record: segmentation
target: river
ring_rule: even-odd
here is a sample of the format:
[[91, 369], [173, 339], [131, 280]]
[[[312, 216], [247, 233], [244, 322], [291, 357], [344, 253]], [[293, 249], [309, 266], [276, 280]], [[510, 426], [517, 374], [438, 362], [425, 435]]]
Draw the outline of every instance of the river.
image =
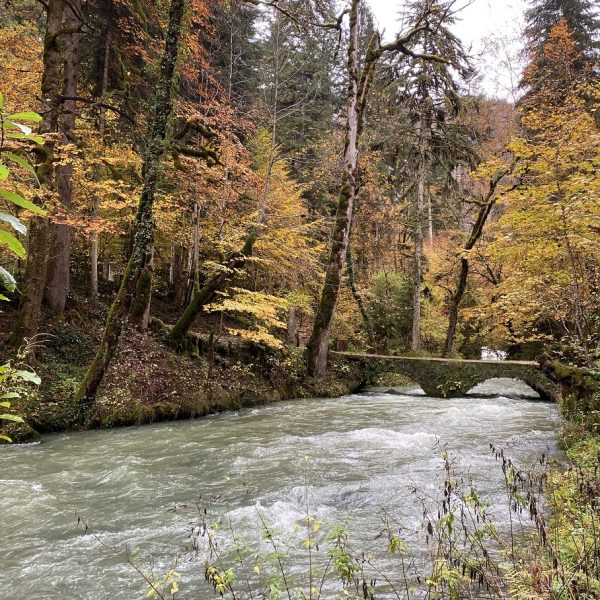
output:
[[[507, 524], [501, 470], [489, 450], [490, 442], [502, 447], [521, 466], [534, 464], [541, 453], [560, 457], [556, 444], [559, 421], [556, 406], [532, 399], [536, 395], [522, 383], [506, 379], [485, 382], [464, 398], [444, 400], [426, 397], [420, 390], [374, 390], [333, 400], [300, 400], [189, 421], [130, 428], [45, 436], [41, 444], [0, 448], [0, 596], [17, 600], [132, 600], [145, 597], [146, 587], [142, 577], [119, 555], [109, 550], [127, 547], [146, 573], [151, 562], [156, 573], [166, 573], [177, 555], [182, 599], [215, 597], [205, 586], [203, 558], [186, 554], [183, 549], [192, 526], [198, 522], [196, 503], [221, 516], [249, 540], [260, 539], [260, 514], [277, 531], [291, 532], [308, 512], [330, 525], [347, 519], [356, 543], [371, 544], [380, 528], [384, 511], [408, 531], [418, 532], [424, 515], [412, 488], [425, 495], [438, 496], [444, 479], [441, 456], [445, 447], [455, 457], [458, 471], [471, 477], [482, 496], [492, 503], [501, 527]], [[88, 532], [78, 522], [78, 516], [87, 522]]]

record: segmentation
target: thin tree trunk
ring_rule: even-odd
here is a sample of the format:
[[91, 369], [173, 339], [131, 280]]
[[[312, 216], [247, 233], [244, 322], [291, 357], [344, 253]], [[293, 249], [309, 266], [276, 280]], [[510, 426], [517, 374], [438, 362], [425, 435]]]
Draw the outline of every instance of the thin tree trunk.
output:
[[102, 340], [95, 356], [78, 391], [77, 397], [82, 403], [82, 408], [86, 409], [93, 402], [104, 375], [113, 357], [133, 302], [133, 297], [141, 275], [151, 259], [154, 229], [153, 207], [160, 163], [164, 150], [167, 122], [172, 110], [172, 92], [181, 34], [181, 27], [186, 0], [171, 0], [165, 47], [161, 63], [160, 82], [156, 96], [154, 113], [149, 134], [148, 149], [144, 159], [143, 172], [144, 183], [134, 226], [134, 236], [132, 250], [119, 290], [108, 315]]
[[[28, 252], [25, 273], [25, 281], [21, 298], [19, 313], [11, 340], [13, 344], [18, 347], [26, 340], [32, 340], [38, 332], [38, 323], [43, 297], [47, 271], [47, 259], [49, 224], [46, 218], [32, 217], [29, 232]], [[58, 128], [58, 119], [60, 108], [61, 80], [60, 76], [61, 56], [59, 43], [65, 5], [65, 0], [49, 0], [47, 6], [47, 19], [44, 40], [42, 82], [41, 81], [42, 119], [39, 129], [41, 134], [55, 133]], [[54, 161], [53, 157], [55, 141], [50, 138], [45, 143], [39, 162], [40, 180], [42, 184], [42, 197], [38, 200], [43, 204], [44, 196], [51, 195], [54, 188]], [[33, 348], [30, 348], [29, 356], [31, 361], [35, 359]]]
[[431, 193], [428, 193], [427, 196], [428, 223], [428, 241], [430, 245], [433, 243], [434, 228], [433, 225], [433, 215], [431, 197]]
[[[90, 245], [90, 295], [93, 301], [98, 301], [98, 258], [99, 250], [97, 230], [94, 228], [91, 234]], [[108, 88], [108, 81], [110, 54], [110, 23], [106, 32], [103, 69], [101, 91], [101, 99], [104, 100], [106, 96]], [[99, 113], [99, 125], [98, 129], [101, 142], [104, 148], [104, 141], [106, 126], [106, 109], [100, 106]], [[99, 211], [99, 198], [95, 196], [93, 201], [92, 218], [97, 219]]]
[[413, 291], [412, 336], [411, 347], [413, 352], [419, 352], [421, 348], [420, 322], [421, 318], [421, 293], [422, 271], [423, 247], [423, 224], [426, 181], [427, 172], [426, 141], [425, 135], [426, 121], [426, 116], [422, 113], [419, 128], [419, 153], [418, 182], [416, 200], [414, 207], [414, 244]]
[[[91, 234], [90, 245], [90, 265], [89, 263], [90, 271], [90, 277], [89, 290], [92, 301], [97, 302], [99, 294], [98, 289], [98, 260], [99, 254], [98, 233], [95, 229]], [[97, 198], [94, 198], [93, 204], [92, 215], [93, 217], [97, 217], [99, 209], [99, 203]]]
[[200, 208], [197, 202], [194, 204], [193, 241], [192, 268], [192, 286], [193, 294], [199, 290], [199, 233]]
[[[70, 256], [71, 230], [70, 226], [64, 223], [53, 223], [51, 227], [51, 243], [48, 261], [48, 273], [44, 298], [47, 305], [54, 311], [60, 314], [64, 313], [70, 282]], [[77, 96], [77, 90], [79, 59], [79, 42], [80, 34], [77, 30], [80, 23], [80, 5], [79, 0], [70, 0], [65, 11], [65, 26], [70, 32], [66, 38], [64, 54], [63, 95], [68, 98], [73, 98]], [[67, 211], [72, 207], [72, 183], [73, 165], [68, 162], [57, 166], [56, 171], [56, 185], [61, 206]], [[73, 143], [73, 134], [75, 126], [76, 104], [75, 100], [64, 100], [62, 110], [62, 117], [59, 123], [61, 131], [61, 141], [63, 146]]]
[[188, 288], [190, 276], [189, 266], [187, 263], [187, 251], [185, 247], [180, 245], [176, 245], [173, 250], [172, 263], [173, 302], [178, 308], [185, 304]]
[[289, 309], [287, 321], [286, 336], [286, 344], [289, 346], [294, 347], [298, 346], [298, 322], [297, 309], [294, 305]]

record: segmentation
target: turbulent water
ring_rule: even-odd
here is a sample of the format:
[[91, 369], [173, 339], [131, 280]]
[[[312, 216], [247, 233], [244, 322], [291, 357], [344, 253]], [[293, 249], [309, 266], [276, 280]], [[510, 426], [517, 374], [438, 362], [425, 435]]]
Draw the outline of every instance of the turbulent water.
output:
[[[375, 390], [334, 400], [300, 400], [192, 421], [124, 429], [48, 436], [38, 445], [5, 447], [0, 450], [0, 596], [17, 600], [131, 600], [145, 597], [146, 584], [118, 552], [127, 547], [145, 573], [151, 561], [157, 574], [167, 572], [177, 554], [181, 556], [176, 570], [182, 574], [180, 599], [213, 597], [204, 586], [203, 559], [183, 552], [191, 526], [198, 522], [195, 505], [208, 505], [248, 539], [260, 539], [260, 515], [280, 532], [291, 532], [308, 511], [329, 524], [348, 520], [356, 543], [371, 544], [380, 528], [384, 512], [409, 531], [419, 531], [423, 511], [415, 494], [437, 496], [444, 480], [441, 457], [445, 447], [456, 457], [458, 471], [471, 477], [481, 494], [494, 505], [500, 524], [507, 520], [500, 469], [488, 450], [490, 442], [502, 447], [519, 465], [532, 465], [542, 453], [559, 456], [556, 446], [557, 407], [531, 399], [535, 394], [524, 385], [510, 380], [494, 380], [477, 387], [468, 397], [446, 400], [425, 397], [420, 390]], [[78, 522], [78, 515], [89, 525], [86, 532]]]

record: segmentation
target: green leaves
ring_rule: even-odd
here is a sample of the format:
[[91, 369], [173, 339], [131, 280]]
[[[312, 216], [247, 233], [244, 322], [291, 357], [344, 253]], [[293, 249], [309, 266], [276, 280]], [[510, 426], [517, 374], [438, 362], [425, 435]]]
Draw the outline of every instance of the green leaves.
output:
[[[2, 110], [4, 106], [4, 96], [0, 91], [0, 121], [2, 128], [2, 142], [7, 139], [26, 141], [31, 141], [37, 144], [43, 144], [45, 140], [41, 136], [34, 134], [29, 126], [25, 125], [20, 121], [38, 123], [43, 119], [40, 115], [32, 111], [18, 112], [6, 115]], [[8, 161], [20, 166], [33, 176], [39, 187], [40, 183], [34, 169], [27, 160], [12, 152], [4, 152], [3, 143], [0, 147], [0, 182], [7, 181], [11, 174]], [[0, 188], [0, 198], [16, 206], [27, 210], [40, 216], [45, 216], [45, 211], [17, 192]], [[26, 253], [23, 245], [13, 233], [0, 228], [0, 245], [6, 246], [14, 254], [23, 259]], [[26, 235], [27, 227], [15, 216], [6, 212], [0, 212], [0, 222], [8, 223], [17, 234]], [[0, 266], [0, 285], [10, 292], [16, 291], [16, 283], [14, 277], [4, 268]], [[4, 294], [0, 294], [0, 300], [8, 300]]]
[[[19, 391], [9, 390], [14, 386], [15, 382], [20, 381], [39, 385], [41, 381], [40, 377], [33, 371], [14, 369], [10, 363], [5, 363], [0, 366], [0, 391], [4, 392], [0, 396], [0, 407], [6, 409], [11, 409], [11, 403], [7, 400], [17, 399], [21, 397]], [[2, 413], [0, 416], [0, 422], [24, 423], [23, 417], [10, 413]], [[11, 444], [12, 440], [8, 435], [0, 434], [0, 439]], [[5, 392], [7, 386], [11, 387]]]
[[[31, 111], [25, 111], [2, 116], [2, 128], [4, 131], [4, 138], [17, 140], [30, 141], [40, 145], [44, 145], [44, 140], [43, 136], [34, 133], [31, 127], [24, 125], [21, 121], [36, 123], [41, 122], [42, 118], [38, 113]], [[2, 109], [3, 101], [0, 105], [0, 110]]]
[[44, 145], [44, 139], [42, 136], [32, 133], [30, 128], [17, 124], [18, 128], [21, 129], [22, 133], [8, 133], [4, 136], [9, 139], [21, 140], [28, 141], [32, 141], [39, 145]]
[[6, 190], [0, 190], [0, 197], [1, 197], [16, 205], [26, 209], [40, 216], [45, 216], [46, 212], [41, 208], [30, 201], [26, 199], [20, 195], [14, 192]]
[[14, 372], [12, 376], [15, 378], [32, 383], [36, 385], [41, 385], [41, 379], [35, 372], [22, 370], [19, 370]]
[[[16, 288], [16, 281], [10, 272], [0, 266], [0, 281], [6, 290], [13, 292]], [[0, 295], [0, 299], [5, 300], [6, 298]]]
[[12, 153], [7, 152], [3, 154], [3, 157], [8, 159], [25, 169], [34, 177], [39, 187], [40, 183], [34, 168], [32, 166], [28, 161], [17, 155]]
[[42, 119], [41, 115], [37, 113], [30, 111], [25, 112], [21, 112], [8, 115], [6, 118], [11, 121], [29, 121], [39, 123]]
[[0, 243], [5, 245], [15, 254], [21, 258], [25, 258], [25, 249], [19, 240], [12, 234], [2, 230], [0, 230]]
[[14, 422], [19, 423], [24, 423], [24, 421], [21, 416], [11, 414], [9, 413], [3, 413], [5, 414], [0, 414], [0, 419], [2, 420]]
[[[2, 110], [4, 106], [4, 96], [0, 91], [0, 122], [2, 126], [2, 141], [9, 139], [21, 141], [33, 142], [40, 145], [44, 145], [44, 137], [34, 134], [31, 128], [21, 122], [39, 123], [42, 119], [40, 115], [32, 111], [18, 112], [6, 115]], [[13, 152], [5, 152], [3, 146], [0, 144], [0, 182], [8, 180], [11, 174], [8, 160], [24, 169], [34, 177], [37, 186], [41, 186], [34, 168], [26, 159]], [[0, 189], [0, 198], [11, 204], [29, 211], [40, 216], [45, 216], [46, 212], [41, 208], [17, 192], [5, 189]], [[25, 248], [14, 234], [0, 228], [0, 245], [7, 246], [12, 253], [21, 258], [25, 257]], [[0, 222], [8, 223], [17, 234], [26, 235], [27, 229], [18, 217], [4, 212], [0, 212]], [[11, 292], [16, 291], [16, 282], [12, 275], [4, 268], [0, 266], [0, 284], [7, 290]], [[4, 294], [0, 294], [0, 300], [8, 300]]]

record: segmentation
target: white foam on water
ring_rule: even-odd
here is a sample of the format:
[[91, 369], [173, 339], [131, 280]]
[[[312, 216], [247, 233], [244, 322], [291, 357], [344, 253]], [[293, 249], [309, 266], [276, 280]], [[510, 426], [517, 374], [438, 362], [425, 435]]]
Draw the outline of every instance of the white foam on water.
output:
[[[513, 397], [524, 393], [519, 382], [491, 381], [476, 395], [450, 400], [428, 398], [418, 389], [387, 394], [380, 389], [335, 400], [302, 400], [209, 417], [201, 420], [115, 431], [50, 436], [42, 446], [13, 448], [0, 453], [0, 472], [6, 479], [0, 486], [0, 505], [10, 510], [10, 529], [3, 531], [3, 542], [10, 550], [0, 556], [0, 589], [16, 590], [10, 600], [46, 599], [44, 591], [61, 600], [90, 600], [144, 597], [144, 585], [123, 561], [100, 546], [94, 536], [77, 529], [75, 510], [83, 514], [107, 546], [139, 548], [154, 561], [157, 573], [165, 573], [186, 542], [191, 527], [200, 521], [194, 503], [200, 498], [210, 506], [210, 518], [224, 519], [250, 542], [260, 543], [261, 524], [257, 509], [272, 528], [292, 537], [295, 527], [302, 526], [307, 512], [330, 525], [341, 523], [349, 515], [353, 540], [370, 545], [386, 511], [411, 533], [417, 546], [422, 542], [422, 508], [413, 487], [429, 498], [438, 497], [443, 487], [442, 453], [445, 448], [456, 456], [457, 470], [467, 481], [471, 476], [484, 498], [496, 504], [501, 527], [507, 524], [501, 469], [489, 452], [489, 441], [499, 444], [520, 464], [534, 464], [541, 451], [557, 456], [555, 428], [558, 420], [555, 406]], [[203, 581], [202, 557], [187, 556], [177, 570], [185, 574], [182, 597], [206, 597]], [[231, 547], [231, 541], [222, 533], [224, 547]]]

